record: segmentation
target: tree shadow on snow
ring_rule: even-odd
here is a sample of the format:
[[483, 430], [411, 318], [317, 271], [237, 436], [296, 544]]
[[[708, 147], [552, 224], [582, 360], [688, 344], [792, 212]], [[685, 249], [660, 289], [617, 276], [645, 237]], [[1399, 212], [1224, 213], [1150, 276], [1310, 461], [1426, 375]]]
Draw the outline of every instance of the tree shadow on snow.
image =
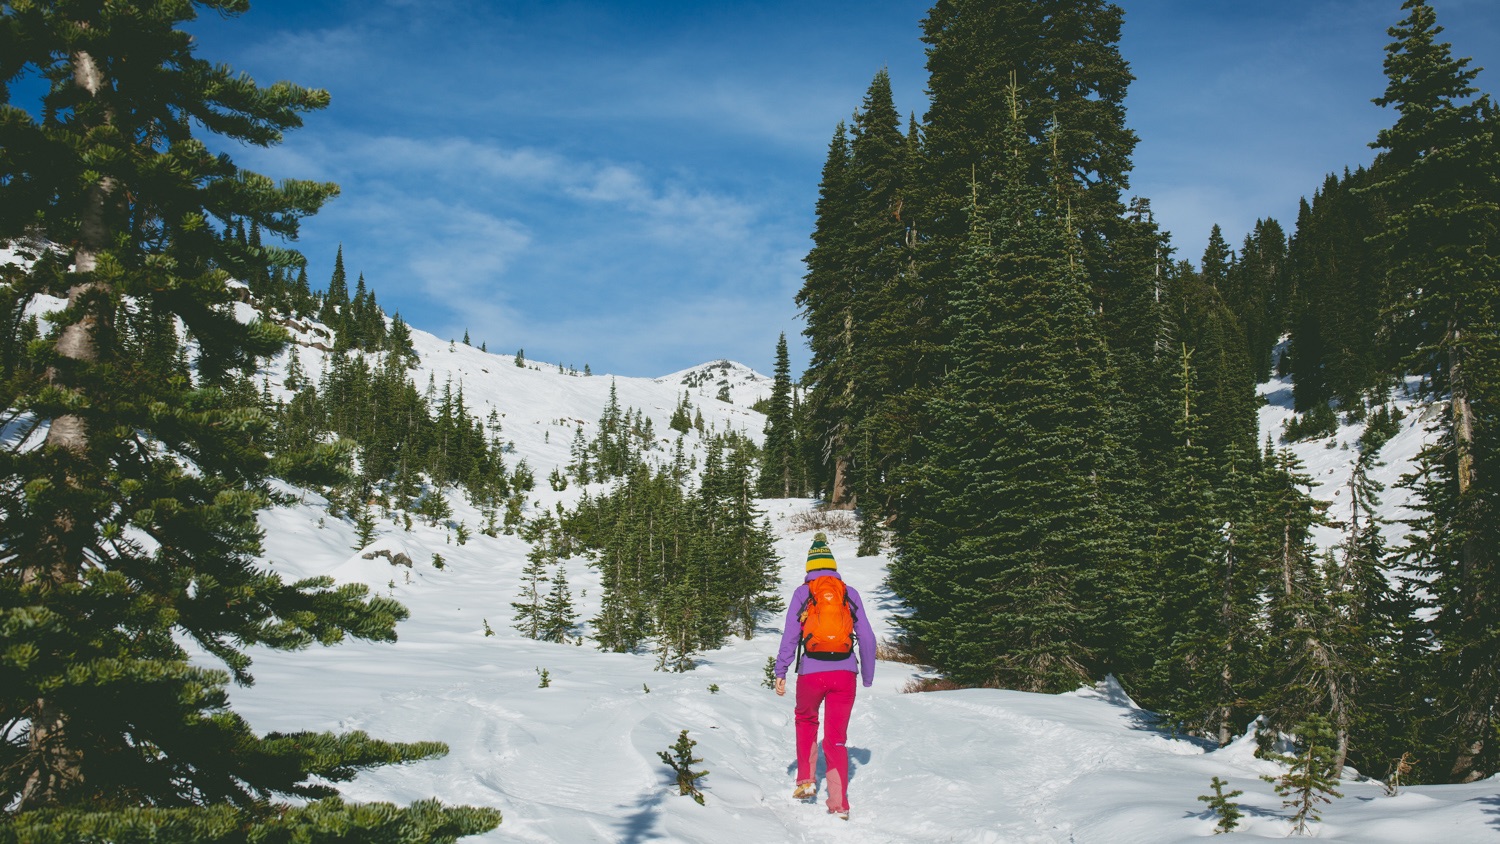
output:
[[878, 609], [894, 615], [904, 614], [908, 608], [904, 602], [899, 598], [886, 585], [882, 584], [869, 591], [868, 596], [874, 599]]
[[[669, 792], [659, 789], [653, 791], [651, 795], [644, 797], [632, 813], [619, 820], [620, 835], [617, 840], [625, 844], [636, 844], [651, 840], [661, 840], [662, 834], [655, 831], [660, 813], [660, 805]], [[676, 785], [675, 777], [671, 777], [667, 787], [675, 789]]]
[[1493, 827], [1500, 828], [1500, 795], [1490, 795], [1478, 799], [1477, 802], [1483, 806], [1482, 813], [1488, 818], [1488, 825]]
[[1201, 748], [1205, 753], [1222, 749], [1217, 741], [1175, 730], [1165, 717], [1148, 710], [1132, 709], [1122, 711], [1120, 716], [1127, 724], [1130, 729], [1156, 733], [1172, 740], [1186, 742]]
[[[1239, 802], [1238, 807], [1242, 815], [1260, 818], [1287, 820], [1287, 814], [1281, 811], [1263, 808]], [[1211, 821], [1216, 821], [1218, 817], [1211, 809], [1201, 811], [1184, 811], [1182, 818], [1194, 818]]]
[[1279, 387], [1276, 389], [1272, 390], [1264, 395], [1265, 401], [1268, 405], [1291, 409], [1294, 405], [1292, 389], [1289, 387]]

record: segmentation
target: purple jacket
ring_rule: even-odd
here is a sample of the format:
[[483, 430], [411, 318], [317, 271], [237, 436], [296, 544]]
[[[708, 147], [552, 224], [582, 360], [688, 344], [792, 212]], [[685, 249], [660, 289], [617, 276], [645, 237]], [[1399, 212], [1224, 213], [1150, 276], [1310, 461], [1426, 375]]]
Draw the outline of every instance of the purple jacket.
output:
[[[800, 673], [816, 673], [835, 670], [841, 670], [861, 673], [864, 687], [870, 687], [873, 682], [876, 646], [874, 635], [858, 592], [852, 587], [846, 586], [846, 593], [853, 608], [855, 637], [858, 651], [845, 659], [832, 661], [811, 659], [803, 659], [798, 669]], [[825, 575], [842, 579], [835, 569], [820, 569], [807, 573], [803, 583], [795, 590], [789, 603], [774, 671], [776, 678], [785, 678], [789, 668], [796, 658], [801, 635], [801, 624], [798, 617], [809, 596], [808, 582]]]

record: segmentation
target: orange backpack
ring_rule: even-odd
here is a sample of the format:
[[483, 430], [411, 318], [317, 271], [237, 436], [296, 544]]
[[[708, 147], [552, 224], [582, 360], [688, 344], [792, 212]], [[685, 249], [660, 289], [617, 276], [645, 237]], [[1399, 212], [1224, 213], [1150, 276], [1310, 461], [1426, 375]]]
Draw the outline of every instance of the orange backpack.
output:
[[825, 575], [808, 582], [809, 596], [799, 616], [801, 623], [803, 652], [810, 658], [829, 661], [845, 659], [852, 654], [854, 638], [854, 620], [852, 603], [848, 600], [845, 584], [840, 578]]

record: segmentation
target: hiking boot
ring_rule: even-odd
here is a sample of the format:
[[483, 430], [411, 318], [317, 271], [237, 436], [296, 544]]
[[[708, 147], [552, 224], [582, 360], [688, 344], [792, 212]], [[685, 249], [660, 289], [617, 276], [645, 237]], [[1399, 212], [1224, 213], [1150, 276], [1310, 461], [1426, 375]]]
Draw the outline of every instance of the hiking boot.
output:
[[834, 815], [840, 819], [846, 821], [850, 819], [850, 814], [848, 810], [838, 811], [830, 808], [827, 813]]
[[816, 798], [817, 792], [817, 786], [815, 782], [802, 782], [797, 784], [793, 793], [794, 799], [803, 800], [811, 800]]

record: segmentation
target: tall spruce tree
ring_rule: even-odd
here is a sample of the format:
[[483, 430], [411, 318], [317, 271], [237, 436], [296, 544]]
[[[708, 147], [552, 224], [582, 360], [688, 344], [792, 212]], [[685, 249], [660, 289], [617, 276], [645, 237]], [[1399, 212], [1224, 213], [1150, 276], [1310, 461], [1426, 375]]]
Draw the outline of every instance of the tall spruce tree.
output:
[[1016, 88], [1010, 88], [1009, 157], [998, 161], [1000, 189], [987, 209], [978, 202], [979, 182], [973, 184], [972, 224], [952, 312], [954, 340], [948, 376], [930, 407], [934, 426], [924, 440], [927, 456], [919, 471], [910, 517], [889, 579], [911, 610], [903, 624], [944, 672], [962, 683], [1055, 691], [1072, 688], [1109, 664], [1119, 632], [1103, 609], [1106, 596], [1118, 597], [1122, 584], [1110, 579], [1130, 565], [1110, 482], [1122, 468], [1107, 402], [1113, 377], [1082, 272], [1075, 235], [1067, 230], [1063, 213], [1026, 178], [1027, 155]]
[[820, 182], [812, 247], [806, 257], [807, 273], [795, 299], [807, 324], [804, 329], [811, 355], [804, 379], [809, 391], [804, 408], [808, 421], [809, 449], [816, 468], [817, 488], [826, 491], [831, 502], [846, 507], [849, 496], [845, 444], [849, 439], [847, 390], [853, 295], [849, 253], [853, 241], [852, 180], [848, 128], [840, 122], [831, 139]]
[[1496, 110], [1489, 98], [1471, 85], [1479, 70], [1452, 56], [1449, 44], [1440, 42], [1435, 10], [1422, 0], [1402, 4], [1408, 15], [1388, 32], [1395, 39], [1386, 49], [1387, 90], [1375, 102], [1398, 112], [1394, 125], [1380, 132], [1373, 146], [1385, 152], [1374, 190], [1389, 203], [1387, 223], [1375, 240], [1388, 257], [1394, 312], [1399, 318], [1397, 336], [1411, 352], [1405, 361], [1435, 395], [1446, 398], [1447, 414], [1438, 424], [1438, 444], [1424, 453], [1416, 485], [1422, 515], [1416, 523], [1421, 537], [1409, 547], [1407, 563], [1429, 582], [1431, 625], [1438, 642], [1435, 710], [1441, 711], [1448, 779], [1470, 781], [1500, 771], [1494, 702], [1500, 695], [1500, 480], [1500, 432], [1484, 409], [1500, 398], [1500, 354], [1496, 322], [1500, 291], [1500, 248], [1493, 233], [1500, 228], [1500, 209], [1493, 187], [1499, 174]]
[[1311, 479], [1303, 473], [1303, 463], [1288, 449], [1265, 454], [1261, 476], [1262, 507], [1268, 516], [1261, 524], [1269, 557], [1262, 562], [1262, 595], [1267, 645], [1259, 703], [1262, 735], [1269, 737], [1292, 731], [1309, 716], [1332, 717], [1346, 725], [1353, 700], [1341, 681], [1350, 669], [1347, 653], [1338, 647], [1337, 622], [1325, 584], [1326, 567], [1320, 563], [1318, 549], [1311, 536], [1314, 526], [1325, 523], [1326, 504], [1312, 499], [1308, 491]]
[[[267, 504], [269, 476], [313, 480], [309, 460], [268, 457], [267, 418], [224, 388], [231, 374], [280, 349], [285, 334], [263, 322], [241, 324], [232, 315], [227, 277], [247, 277], [259, 261], [284, 269], [301, 264], [295, 252], [264, 244], [256, 251], [216, 232], [249, 221], [267, 235], [287, 238], [337, 190], [332, 184], [272, 180], [238, 168], [192, 134], [200, 126], [228, 141], [270, 146], [328, 100], [328, 94], [283, 82], [266, 87], [193, 55], [192, 38], [180, 28], [202, 8], [234, 17], [247, 9], [244, 0], [202, 0], [191, 4], [5, 4], [0, 10], [0, 78], [38, 83], [0, 89], [0, 241], [35, 233], [65, 249], [5, 275], [4, 299], [22, 305], [38, 292], [66, 297], [36, 371], [6, 399], [25, 431], [45, 432], [41, 447], [0, 451], [0, 646], [26, 658], [0, 660], [0, 817], [6, 835], [24, 840], [61, 840], [86, 827], [95, 840], [228, 841], [274, 826], [291, 838], [318, 831], [329, 842], [394, 837], [443, 841], [492, 828], [500, 818], [492, 810], [345, 806], [333, 786], [367, 767], [442, 754], [438, 743], [391, 744], [361, 734], [256, 734], [227, 705], [227, 680], [249, 683], [250, 647], [292, 649], [354, 637], [390, 641], [405, 609], [360, 587], [317, 578], [288, 583], [261, 566], [257, 510]], [[122, 346], [122, 311], [179, 322], [196, 350], [192, 378], [165, 378]], [[181, 642], [189, 640], [224, 663], [227, 673], [191, 664]], [[39, 90], [41, 101], [12, 106], [12, 93]], [[295, 807], [277, 797], [312, 801]]]
[[[759, 497], [788, 498], [794, 495], [794, 482], [797, 478], [798, 446], [792, 410], [792, 387], [788, 347], [784, 333], [779, 336], [776, 349], [773, 383], [764, 430], [763, 459], [757, 487]], [[684, 431], [691, 426], [684, 409]], [[800, 487], [795, 494], [802, 494]]]
[[1168, 455], [1164, 475], [1164, 497], [1156, 514], [1159, 526], [1153, 560], [1161, 623], [1155, 662], [1149, 682], [1141, 686], [1179, 729], [1227, 743], [1233, 730], [1232, 715], [1236, 677], [1233, 641], [1238, 623], [1243, 621], [1241, 594], [1222, 531], [1224, 507], [1217, 494], [1217, 470], [1205, 445], [1203, 410], [1195, 384], [1191, 351], [1182, 346], [1175, 417], [1176, 448]]
[[953, 280], [953, 262], [963, 254], [971, 176], [977, 172], [982, 188], [998, 171], [997, 163], [1005, 154], [1006, 92], [1013, 82], [1027, 108], [1021, 133], [1028, 141], [1025, 179], [1041, 187], [1056, 174], [1067, 174], [1072, 184], [1054, 186], [1068, 194], [1073, 224], [1081, 234], [1087, 278], [1096, 285], [1112, 279], [1107, 245], [1118, 235], [1136, 135], [1126, 127], [1124, 101], [1132, 75], [1118, 48], [1123, 12], [1116, 4], [1094, 0], [938, 0], [923, 20], [931, 105], [924, 119], [929, 184], [933, 198], [930, 214], [932, 280]]
[[874, 518], [894, 507], [897, 493], [890, 482], [892, 470], [906, 460], [919, 426], [913, 400], [921, 395], [918, 376], [924, 329], [932, 327], [922, 301], [914, 251], [914, 227], [918, 209], [908, 182], [916, 176], [919, 139], [903, 137], [886, 70], [876, 75], [854, 120], [851, 147], [853, 238], [846, 254], [853, 285], [848, 360], [853, 376], [848, 381], [847, 426], [851, 433], [844, 445], [854, 497], [863, 512]]

